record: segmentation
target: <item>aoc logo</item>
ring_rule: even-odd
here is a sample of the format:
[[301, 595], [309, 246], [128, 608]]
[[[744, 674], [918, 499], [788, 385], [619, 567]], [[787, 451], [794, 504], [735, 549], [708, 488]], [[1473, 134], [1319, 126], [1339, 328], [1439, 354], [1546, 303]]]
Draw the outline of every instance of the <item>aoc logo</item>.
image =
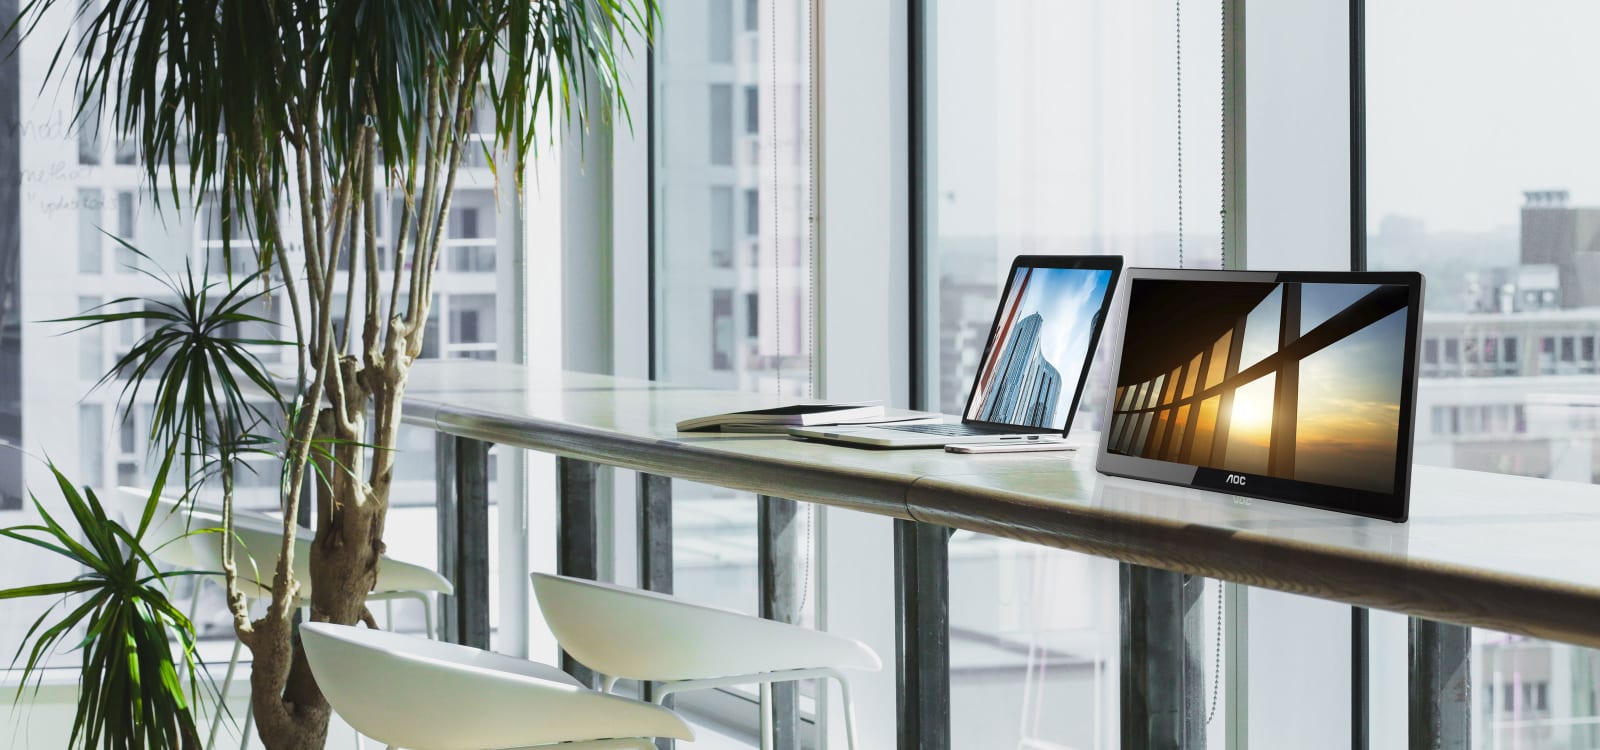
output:
[[1241, 486], [1245, 486], [1247, 479], [1245, 476], [1236, 474], [1230, 474], [1225, 477], [1225, 482], [1232, 485]]

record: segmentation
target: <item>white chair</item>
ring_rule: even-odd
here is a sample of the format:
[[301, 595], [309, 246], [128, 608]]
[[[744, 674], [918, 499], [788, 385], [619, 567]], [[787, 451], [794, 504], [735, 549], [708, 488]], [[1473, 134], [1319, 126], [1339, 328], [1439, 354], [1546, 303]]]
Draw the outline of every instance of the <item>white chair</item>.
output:
[[755, 684], [760, 685], [762, 748], [772, 748], [771, 683], [823, 678], [838, 682], [843, 700], [849, 748], [857, 748], [856, 725], [848, 680], [841, 670], [876, 671], [882, 668], [879, 656], [863, 643], [837, 635], [686, 602], [661, 594], [564, 576], [534, 573], [531, 580], [543, 615], [563, 649], [604, 677], [603, 690], [610, 692], [619, 678], [660, 683], [653, 697], [658, 704], [676, 692]]
[[333, 710], [360, 732], [394, 748], [421, 750], [494, 750], [502, 748], [558, 748], [562, 750], [654, 750], [653, 737], [693, 740], [691, 729], [675, 713], [655, 705], [589, 690], [553, 667], [477, 649], [382, 631], [321, 623], [302, 624], [300, 635], [311, 670]]
[[[162, 496], [146, 536], [151, 545], [161, 544], [161, 561], [187, 570], [222, 571], [221, 537], [218, 533], [188, 536], [187, 544], [179, 542], [189, 530], [222, 527], [221, 509], [197, 503], [189, 504]], [[235, 556], [240, 590], [248, 603], [270, 598], [282, 531], [278, 521], [267, 515], [243, 510], [235, 512]], [[430, 639], [435, 635], [433, 594], [453, 595], [453, 584], [430, 568], [381, 556], [375, 588], [366, 600], [388, 602], [409, 599], [422, 603], [425, 632]], [[312, 531], [297, 531], [292, 573], [299, 586], [299, 602], [308, 607], [312, 596], [310, 569]], [[235, 641], [218, 699], [218, 706], [206, 747], [213, 748], [242, 650], [242, 642]], [[118, 488], [124, 496], [120, 505], [125, 523], [136, 524], [150, 491], [127, 487]], [[253, 706], [247, 707], [244, 735], [247, 739], [253, 716]], [[191, 600], [191, 619], [196, 602]], [[137, 505], [129, 501], [128, 496], [137, 499]]]

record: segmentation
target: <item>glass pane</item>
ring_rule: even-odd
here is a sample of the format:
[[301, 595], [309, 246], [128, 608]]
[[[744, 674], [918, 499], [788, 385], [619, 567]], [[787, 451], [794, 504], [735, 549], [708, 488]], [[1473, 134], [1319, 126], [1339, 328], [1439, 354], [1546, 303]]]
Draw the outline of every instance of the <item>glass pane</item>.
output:
[[[994, 3], [977, 0], [937, 0], [928, 3], [927, 178], [926, 320], [932, 321], [925, 342], [927, 407], [949, 414], [963, 414], [1009, 264], [1017, 254], [1121, 254], [1127, 265], [1209, 267], [1221, 266], [1221, 3], [1183, 3], [1180, 24], [1173, 7], [1098, 0], [1074, 3]], [[1072, 425], [1074, 430], [1096, 431], [1110, 386], [1107, 347], [1101, 347]], [[1181, 97], [1177, 65], [1182, 60]]]
[[[758, 3], [712, 0], [702, 3], [672, 3], [661, 6], [663, 21], [656, 42], [656, 181], [653, 187], [658, 203], [655, 309], [656, 377], [667, 382], [804, 397], [811, 393], [812, 244], [811, 207], [810, 56], [806, 42], [812, 8], [808, 2]], [[758, 611], [756, 501], [750, 494], [677, 480], [673, 485], [675, 594], [694, 600], [749, 613]], [[802, 505], [800, 524], [809, 523]]]
[[[1590, 32], [1600, 21], [1600, 6], [1577, 0], [1548, 0], [1514, 6], [1482, 0], [1398, 0], [1366, 5], [1368, 257], [1371, 268], [1421, 270], [1427, 277], [1414, 457], [1420, 463], [1584, 483], [1600, 482], [1600, 427], [1593, 404], [1599, 391], [1585, 341], [1600, 329], [1600, 267], [1594, 264], [1600, 206], [1600, 143], [1592, 133], [1598, 105], [1594, 96], [1563, 94], [1590, 86], [1600, 55]], [[1600, 746], [1600, 684], [1595, 651], [1485, 631], [1473, 632], [1474, 744], [1486, 748], [1587, 748]]]
[[967, 532], [957, 532], [950, 541], [950, 588], [951, 606], [951, 748], [1116, 748], [1118, 735], [1117, 671], [1119, 647], [1118, 568], [1113, 561]]

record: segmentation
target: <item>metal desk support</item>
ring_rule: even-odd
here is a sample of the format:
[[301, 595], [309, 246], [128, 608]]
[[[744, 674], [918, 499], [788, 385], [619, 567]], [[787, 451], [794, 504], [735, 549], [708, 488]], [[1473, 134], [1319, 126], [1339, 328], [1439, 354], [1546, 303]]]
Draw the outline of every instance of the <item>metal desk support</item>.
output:
[[438, 492], [437, 526], [440, 573], [454, 583], [455, 595], [441, 597], [440, 632], [443, 640], [484, 649], [490, 648], [489, 601], [488, 484], [488, 454], [491, 443], [439, 433], [436, 442], [436, 484]]
[[[557, 457], [558, 542], [557, 547], [557, 574], [596, 581], [598, 574], [598, 521], [596, 501], [597, 465], [591, 462], [563, 457]], [[598, 681], [593, 671], [577, 662], [563, 651], [561, 658], [561, 668], [589, 687], [598, 687]]]
[[950, 707], [948, 539], [951, 531], [946, 527], [897, 519], [894, 523], [897, 702], [898, 750], [949, 750], [951, 743]]
[[1122, 747], [1177, 748], [1188, 750], [1205, 747], [1205, 706], [1203, 702], [1203, 661], [1200, 657], [1204, 578], [1128, 564], [1120, 565], [1121, 608], [1121, 717]]
[[[798, 625], [805, 582], [800, 580], [802, 555], [807, 554], [797, 534], [797, 505], [795, 501], [765, 496], [758, 496], [758, 549], [760, 592], [760, 615], [764, 618]], [[800, 749], [798, 683], [788, 682], [762, 686], [762, 690], [770, 694], [774, 747], [778, 750], [796, 750]]]
[[1412, 617], [1409, 621], [1410, 698], [1409, 725], [1409, 747], [1433, 750], [1467, 750], [1470, 746], [1471, 724], [1470, 654], [1471, 643], [1470, 628]]
[[[672, 480], [668, 477], [640, 472], [638, 476], [637, 515], [639, 586], [644, 589], [670, 595], [673, 589]], [[649, 701], [654, 699], [654, 684], [647, 682], [641, 685], [641, 699]], [[667, 737], [656, 740], [658, 750], [673, 750], [676, 741]], [[665, 703], [670, 709], [675, 699], [669, 695]]]

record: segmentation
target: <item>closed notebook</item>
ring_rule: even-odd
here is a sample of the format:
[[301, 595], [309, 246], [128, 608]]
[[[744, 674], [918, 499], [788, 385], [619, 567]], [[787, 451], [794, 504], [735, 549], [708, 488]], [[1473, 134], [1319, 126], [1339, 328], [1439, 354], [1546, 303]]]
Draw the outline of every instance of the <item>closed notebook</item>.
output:
[[792, 426], [807, 426], [876, 419], [882, 419], [885, 412], [881, 403], [849, 403], [837, 404], [822, 403], [818, 404], [805, 404], [727, 413], [684, 420], [677, 423], [676, 430], [683, 432], [720, 430], [727, 426], [773, 425]]

